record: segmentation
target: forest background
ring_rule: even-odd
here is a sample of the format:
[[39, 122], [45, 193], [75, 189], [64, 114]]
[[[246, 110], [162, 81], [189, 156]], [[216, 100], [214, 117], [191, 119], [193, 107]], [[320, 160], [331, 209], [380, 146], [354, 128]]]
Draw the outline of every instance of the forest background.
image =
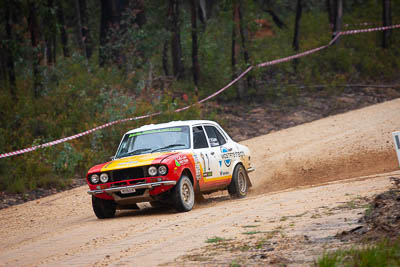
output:
[[[160, 116], [115, 125], [75, 140], [21, 155], [0, 159], [0, 190], [15, 193], [26, 192], [37, 188], [66, 187], [74, 176], [83, 177], [90, 166], [108, 160], [115, 150], [123, 133], [130, 129], [146, 124], [182, 119], [212, 119], [224, 124], [222, 117], [214, 108], [205, 108], [207, 104], [197, 105], [183, 112], [172, 112], [177, 108], [194, 103], [224, 86], [251, 65], [279, 58], [327, 44], [341, 30], [384, 26], [400, 23], [400, 4], [389, 0], [291, 0], [186, 0], [129, 0], [75, 0], [71, 1], [51, 0], [0, 0], [0, 153], [9, 152], [73, 135], [114, 120], [162, 111]], [[300, 59], [270, 67], [254, 69], [231, 88], [213, 100], [215, 106], [219, 103], [232, 103], [242, 106], [254, 102], [273, 103], [281, 99], [296, 99], [302, 97], [301, 92], [325, 91], [331, 94], [339, 93], [345, 84], [394, 84], [399, 81], [400, 57], [400, 30], [388, 30], [341, 37], [328, 49]]]

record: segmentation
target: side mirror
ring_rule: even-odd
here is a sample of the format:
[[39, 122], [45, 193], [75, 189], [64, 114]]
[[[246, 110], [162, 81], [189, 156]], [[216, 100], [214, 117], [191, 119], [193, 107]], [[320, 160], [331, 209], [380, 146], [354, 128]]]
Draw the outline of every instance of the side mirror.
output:
[[112, 162], [115, 158], [115, 156], [111, 156], [110, 159]]

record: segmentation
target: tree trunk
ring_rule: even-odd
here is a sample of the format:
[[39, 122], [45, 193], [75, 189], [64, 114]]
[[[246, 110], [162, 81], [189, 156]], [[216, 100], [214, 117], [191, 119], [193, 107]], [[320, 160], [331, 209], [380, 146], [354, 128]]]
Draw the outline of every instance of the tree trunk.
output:
[[106, 52], [107, 36], [110, 19], [111, 16], [109, 7], [108, 6], [108, 0], [101, 0], [101, 11], [100, 24], [99, 45], [99, 64], [102, 68], [105, 65], [107, 57]]
[[[294, 51], [298, 52], [299, 48], [299, 42], [300, 28], [300, 24], [302, 13], [302, 5], [301, 0], [297, 0], [296, 12], [295, 23], [294, 36], [292, 46], [294, 50]], [[299, 59], [295, 59], [293, 62], [293, 66], [295, 71], [297, 72], [297, 66], [299, 62]]]
[[91, 58], [92, 54], [92, 46], [93, 46], [88, 24], [88, 18], [86, 0], [79, 0], [79, 7], [81, 22], [81, 32], [84, 45], [87, 59], [89, 60]]
[[47, 23], [46, 24], [45, 38], [46, 60], [48, 65], [50, 66], [54, 64], [55, 60], [55, 37], [54, 39], [57, 30], [56, 29], [56, 21], [55, 17], [52, 12], [54, 5], [53, 0], [47, 0], [46, 13], [45, 19]]
[[100, 34], [99, 59], [99, 65], [104, 66], [109, 59], [114, 63], [118, 64], [118, 68], [122, 66], [123, 57], [121, 56], [122, 52], [119, 48], [115, 48], [116, 42], [120, 41], [120, 38], [123, 33], [124, 27], [121, 28], [121, 16], [127, 6], [127, 1], [107, 0], [101, 0], [101, 11]]
[[62, 2], [63, 1], [59, 0], [57, 2], [57, 6], [56, 10], [57, 18], [59, 26], [61, 43], [64, 57], [68, 57], [70, 56], [69, 52], [68, 43], [68, 36], [66, 32], [66, 26], [65, 22], [63, 9]]
[[[6, 53], [5, 49], [0, 49], [0, 60], [1, 76], [1, 80], [5, 82], [4, 84], [6, 85], [7, 83], [8, 72], [6, 64], [7, 59], [6, 58], [7, 51]], [[5, 88], [6, 86], [2, 87]]]
[[169, 0], [170, 10], [170, 16], [172, 28], [171, 48], [173, 68], [173, 72], [174, 76], [178, 79], [182, 79], [184, 72], [184, 65], [182, 59], [182, 52], [180, 34], [179, 10], [179, 0]]
[[165, 41], [163, 45], [162, 60], [162, 65], [164, 72], [165, 75], [168, 76], [169, 76], [168, 59], [168, 41]]
[[[232, 28], [232, 32], [231, 47], [231, 59], [232, 75], [232, 79], [233, 81], [236, 77], [236, 71], [237, 73], [236, 64], [236, 56], [237, 52], [236, 37], [236, 24], [234, 24]], [[235, 18], [235, 10], [234, 13], [233, 18]]]
[[239, 0], [238, 15], [239, 19], [238, 21], [239, 25], [239, 29], [241, 40], [242, 49], [245, 63], [248, 65], [250, 60], [249, 53], [247, 47], [247, 31], [245, 27], [243, 27], [244, 22], [243, 21], [243, 17], [242, 6], [243, 8], [242, 0]]
[[199, 76], [200, 70], [199, 65], [198, 58], [197, 27], [197, 0], [190, 0], [191, 8], [191, 14], [192, 34], [192, 65], [193, 79], [196, 86], [198, 86]]
[[107, 62], [113, 55], [113, 51], [107, 46], [112, 42], [111, 38], [110, 29], [116, 27], [115, 23], [118, 18], [116, 18], [117, 14], [116, 13], [116, 3], [114, 3], [114, 0], [101, 0], [101, 10], [100, 35], [99, 58], [99, 65], [104, 66]]
[[[246, 65], [246, 69], [250, 64], [250, 59], [249, 52], [247, 48], [247, 39], [248, 41], [247, 27], [244, 27], [243, 12], [243, 1], [239, 0], [239, 7], [238, 11], [239, 19], [239, 29], [241, 38], [241, 42], [244, 60]], [[252, 83], [252, 75], [249, 73], [246, 78], [248, 87], [251, 87]]]
[[299, 37], [300, 31], [299, 33], [300, 27], [300, 22], [302, 14], [302, 7], [301, 0], [297, 0], [296, 14], [295, 21], [295, 26], [294, 33], [293, 44], [292, 45], [294, 50], [297, 51], [299, 50]]
[[76, 15], [77, 39], [78, 44], [81, 51], [81, 52], [86, 59], [87, 57], [85, 43], [83, 38], [82, 27], [82, 23], [80, 7], [80, 0], [75, 0], [75, 11]]
[[334, 10], [334, 0], [326, 0], [326, 8], [327, 10], [329, 23], [332, 28], [333, 29], [335, 21]]
[[135, 22], [137, 23], [140, 28], [144, 26], [147, 20], [146, 17], [145, 13], [144, 0], [135, 0], [134, 3], [134, 8], [136, 12], [135, 11], [136, 17]]
[[[341, 30], [342, 23], [343, 7], [343, 1], [341, 0], [335, 0], [335, 20], [333, 32], [333, 39]], [[338, 44], [339, 42], [339, 38], [333, 43]]]
[[200, 0], [198, 1], [199, 5], [198, 7], [200, 21], [204, 24], [206, 23], [207, 19], [207, 7], [206, 0]]
[[12, 1], [5, 1], [5, 24], [7, 40], [6, 48], [5, 49], [6, 53], [5, 58], [6, 56], [6, 66], [8, 77], [11, 95], [14, 101], [16, 100], [16, 80], [14, 64], [14, 53], [12, 49], [10, 49], [10, 45], [13, 41], [12, 31], [11, 26], [11, 10], [10, 6], [12, 3]]
[[[382, 4], [383, 12], [382, 14], [383, 26], [389, 26], [392, 24], [391, 17], [391, 0], [382, 0]], [[391, 30], [384, 30], [382, 34], [382, 47], [384, 48], [388, 48], [390, 44], [389, 39], [391, 35]]]
[[39, 38], [40, 34], [36, 14], [36, 10], [35, 1], [31, 0], [28, 3], [28, 10], [29, 14], [28, 21], [31, 38], [31, 43], [34, 53], [33, 65], [34, 87], [34, 97], [37, 98], [39, 97], [41, 88], [42, 87], [41, 74], [39, 69], [43, 56], [40, 46], [39, 42]]
[[272, 18], [274, 22], [280, 29], [285, 28], [287, 28], [287, 26], [282, 19], [280, 19], [278, 15], [272, 9], [269, 4], [269, 1], [262, 1], [261, 8], [264, 12], [266, 12], [271, 15]]
[[[238, 32], [242, 37], [241, 31], [240, 6], [239, 0], [235, 0], [233, 3], [233, 17], [234, 25], [232, 35], [232, 73], [233, 79], [237, 77], [240, 74], [241, 70], [240, 68], [237, 68], [237, 57], [240, 52], [240, 47], [237, 41], [236, 40], [236, 36]], [[244, 98], [245, 85], [242, 80], [238, 80], [236, 87], [237, 99], [240, 100]], [[242, 46], [243, 44], [243, 39], [242, 41]]]

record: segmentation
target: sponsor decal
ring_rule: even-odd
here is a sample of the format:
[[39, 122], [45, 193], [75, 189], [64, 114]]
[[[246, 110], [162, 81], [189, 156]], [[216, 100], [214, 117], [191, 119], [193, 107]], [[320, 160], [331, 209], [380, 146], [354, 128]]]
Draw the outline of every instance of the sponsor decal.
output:
[[210, 171], [211, 172], [207, 172], [203, 173], [203, 177], [208, 177], [212, 176], [212, 172]]
[[225, 165], [228, 167], [231, 165], [233, 159], [237, 158], [244, 157], [245, 153], [243, 151], [235, 152], [229, 152], [228, 148], [222, 147], [221, 148], [222, 155], [221, 156], [223, 160]]
[[116, 164], [119, 165], [124, 165], [135, 164], [139, 162], [137, 161], [131, 161], [127, 162], [123, 162]]
[[223, 161], [219, 160], [219, 166], [222, 167], [222, 162]]
[[182, 154], [182, 155], [177, 156], [175, 160], [177, 162], [181, 165], [185, 165], [189, 164], [189, 160], [187, 156]]
[[201, 172], [200, 163], [197, 155], [195, 153], [193, 156], [195, 163], [196, 176], [197, 180], [200, 180], [201, 178]]
[[175, 158], [175, 163], [177, 167], [180, 167], [181, 165]]
[[196, 176], [197, 180], [200, 180], [201, 176], [201, 171], [200, 166], [197, 162], [195, 165], [196, 172]]
[[220, 176], [224, 176], [229, 175], [229, 173], [227, 170], [226, 172], [220, 171]]
[[206, 169], [206, 164], [205, 159], [203, 153], [200, 153], [200, 155], [202, 159], [204, 164], [203, 167], [203, 172], [204, 172], [208, 171]]
[[129, 137], [133, 137], [141, 135], [151, 134], [154, 133], [171, 132], [181, 132], [182, 130], [182, 128], [177, 127], [175, 128], [171, 128], [159, 129], [151, 130], [140, 132], [130, 134]]
[[219, 146], [220, 145], [217, 138], [212, 137], [210, 138], [209, 139], [210, 144], [212, 147]]
[[228, 168], [231, 164], [231, 159], [225, 159], [224, 155], [225, 156], [228, 152], [228, 149], [224, 147], [221, 147], [222, 156], [221, 154], [222, 159], [224, 159], [224, 163]]

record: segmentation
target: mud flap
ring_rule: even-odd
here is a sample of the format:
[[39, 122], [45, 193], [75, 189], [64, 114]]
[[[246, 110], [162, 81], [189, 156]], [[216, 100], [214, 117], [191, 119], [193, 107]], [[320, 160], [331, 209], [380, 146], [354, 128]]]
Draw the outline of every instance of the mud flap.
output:
[[205, 199], [203, 195], [200, 190], [199, 181], [200, 180], [194, 179], [196, 184], [196, 186], [194, 190], [195, 196], [195, 202], [200, 203], [204, 201], [205, 201]]
[[247, 183], [249, 188], [252, 187], [252, 184], [249, 178], [248, 173], [246, 176]]

